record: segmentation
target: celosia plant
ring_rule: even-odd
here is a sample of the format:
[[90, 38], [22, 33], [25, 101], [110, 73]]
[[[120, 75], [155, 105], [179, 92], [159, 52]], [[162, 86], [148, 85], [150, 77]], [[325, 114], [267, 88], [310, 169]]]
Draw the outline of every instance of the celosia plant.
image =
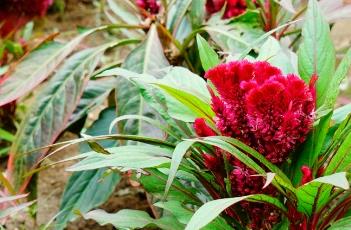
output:
[[[242, 61], [222, 64], [207, 71], [205, 77], [213, 83], [215, 89], [212, 93], [212, 108], [216, 115], [214, 119], [217, 128], [222, 136], [228, 136], [236, 138], [253, 148], [266, 157], [272, 163], [278, 165], [282, 164], [298, 145], [304, 141], [313, 124], [315, 102], [313, 96], [314, 87], [310, 88], [300, 78], [293, 74], [285, 75], [278, 69], [265, 62], [254, 62]], [[270, 186], [264, 189], [265, 178], [255, 176], [256, 172], [245, 165], [239, 160], [216, 148], [215, 155], [204, 154], [204, 161], [209, 170], [216, 176], [217, 182], [225, 189], [224, 179], [226, 175], [223, 159], [229, 161], [233, 168], [230, 173], [230, 180], [233, 196], [243, 196], [263, 192], [274, 196], [278, 192]], [[241, 205], [247, 210], [252, 220], [251, 229], [258, 229], [274, 224], [279, 220], [277, 212], [272, 209], [270, 205], [252, 204], [246, 202]], [[212, 136], [216, 133], [206, 125], [204, 119], [195, 119], [194, 127], [196, 132], [199, 136]]]
[[[87, 31], [68, 43], [57, 48], [57, 43], [52, 43], [39, 49], [21, 64], [29, 64], [32, 57], [38, 64], [39, 54], [54, 50], [52, 56], [43, 58], [46, 65], [33, 67], [34, 71], [20, 71], [21, 76], [15, 74], [3, 83], [6, 90], [0, 89], [0, 104], [6, 104], [19, 98], [34, 88], [23, 88], [23, 78], [33, 87], [45, 80], [49, 72], [57, 72], [47, 83], [48, 89], [41, 92], [22, 123], [11, 149], [7, 176], [14, 181], [14, 189], [24, 191], [34, 170], [45, 157], [46, 151], [36, 151], [42, 146], [51, 144], [66, 128], [85, 122], [87, 110], [108, 100], [98, 119], [86, 129], [74, 126], [80, 133], [87, 130], [83, 138], [64, 143], [63, 147], [80, 142], [89, 142], [81, 146], [81, 154], [73, 158], [80, 160], [66, 170], [73, 172], [63, 195], [60, 209], [55, 221], [55, 229], [64, 229], [67, 223], [76, 218], [77, 209], [83, 218], [93, 219], [102, 224], [111, 223], [118, 229], [129, 229], [154, 227], [173, 230], [222, 229], [240, 229], [319, 230], [348, 225], [351, 200], [348, 178], [351, 166], [350, 150], [351, 142], [350, 106], [334, 110], [339, 84], [346, 75], [351, 62], [351, 51], [347, 52], [335, 71], [335, 52], [329, 33], [330, 26], [324, 19], [316, 1], [310, 0], [306, 14], [304, 3], [295, 4], [287, 11], [286, 1], [261, 0], [257, 1], [136, 1], [107, 1], [106, 13], [114, 24]], [[122, 210], [110, 215], [100, 210], [88, 211], [102, 204], [113, 191], [120, 178], [123, 173], [136, 186], [146, 193], [153, 213], [133, 210]], [[114, 29], [104, 35], [112, 40], [101, 46], [77, 52], [58, 68], [59, 63], [82, 42], [84, 36], [109, 28]], [[100, 69], [102, 51], [128, 44], [126, 51], [132, 50], [126, 57], [118, 57]], [[279, 38], [290, 35], [295, 37], [290, 45], [280, 43]], [[117, 40], [114, 31], [120, 28], [124, 40]], [[301, 34], [300, 23], [293, 22], [302, 14], [304, 22]], [[301, 9], [296, 13], [294, 7]]]
[[246, 2], [245, 0], [207, 0], [206, 3], [206, 10], [210, 15], [219, 11], [225, 6], [224, 15], [223, 13], [223, 18], [227, 19], [230, 18], [237, 16], [245, 12], [247, 7]]

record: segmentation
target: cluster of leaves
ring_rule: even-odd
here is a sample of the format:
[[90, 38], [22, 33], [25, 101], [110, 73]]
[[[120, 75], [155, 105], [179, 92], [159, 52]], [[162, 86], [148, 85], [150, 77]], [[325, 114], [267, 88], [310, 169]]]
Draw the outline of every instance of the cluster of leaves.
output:
[[[268, 1], [269, 9], [262, 0], [256, 5], [248, 3], [248, 9], [242, 14], [232, 19], [222, 19], [222, 11], [210, 16], [204, 13], [206, 1], [162, 1], [161, 10], [156, 15], [127, 0], [118, 1], [108, 0], [105, 12], [113, 24], [85, 31], [68, 43], [48, 42], [32, 52], [19, 64], [11, 75], [0, 87], [0, 105], [5, 105], [26, 95], [50, 76], [44, 87], [38, 91], [35, 101], [30, 107], [11, 145], [7, 176], [11, 181], [1, 175], [0, 179], [10, 193], [25, 191], [32, 175], [42, 162], [57, 151], [73, 144], [80, 144], [80, 155], [65, 160], [80, 160], [67, 170], [73, 173], [66, 187], [55, 223], [55, 229], [63, 229], [67, 223], [76, 218], [77, 209], [85, 219], [93, 219], [102, 224], [111, 223], [117, 228], [139, 228], [154, 226], [163, 229], [246, 229], [245, 213], [240, 213], [243, 217], [238, 219], [230, 218], [224, 210], [233, 209], [242, 201], [267, 203], [273, 205], [283, 214], [281, 222], [274, 228], [284, 230], [292, 226], [308, 229], [337, 229], [348, 225], [350, 197], [348, 175], [351, 159], [348, 155], [351, 144], [349, 106], [333, 110], [340, 83], [345, 77], [351, 63], [351, 50], [347, 54], [335, 70], [335, 52], [329, 33], [329, 26], [323, 14], [331, 20], [336, 20], [335, 9], [323, 13], [319, 5], [324, 9], [331, 2], [310, 0], [308, 6], [293, 4], [289, 1]], [[214, 113], [210, 105], [211, 98], [206, 81], [201, 76], [203, 72], [222, 62], [241, 59], [265, 60], [278, 67], [285, 73], [295, 73], [308, 83], [314, 74], [318, 74], [316, 119], [313, 129], [304, 144], [300, 146], [289, 163], [283, 168], [278, 168], [253, 149], [233, 138], [220, 136], [197, 138], [192, 128], [192, 122], [199, 117], [205, 118], [211, 124]], [[210, 172], [205, 169], [201, 153], [214, 147], [221, 148], [261, 175], [280, 192], [279, 197], [257, 194], [240, 197], [215, 197], [216, 185]], [[158, 218], [152, 218], [147, 212], [132, 210], [122, 210], [112, 215], [100, 210], [89, 211], [105, 202], [120, 179], [120, 173], [134, 171], [133, 179], [139, 181], [146, 191], [154, 197]], [[89, 112], [107, 100], [109, 104], [79, 139], [56, 144], [60, 148], [49, 154], [47, 149], [40, 147], [52, 145], [65, 130], [80, 132]], [[73, 53], [80, 43], [87, 37], [99, 32], [112, 35], [103, 44]], [[115, 59], [101, 67], [102, 58], [107, 51], [118, 53], [121, 47], [130, 52], [122, 61]], [[303, 185], [299, 184], [302, 176], [300, 169], [303, 164], [311, 168], [313, 180]], [[291, 36], [291, 49], [283, 47], [279, 41]], [[288, 206], [298, 213], [296, 220], [287, 215]], [[302, 29], [298, 24], [300, 15], [305, 15]], [[4, 202], [18, 198], [9, 196]], [[295, 6], [302, 9], [295, 12]], [[210, 40], [214, 48], [205, 40]], [[40, 169], [51, 165], [42, 165]]]

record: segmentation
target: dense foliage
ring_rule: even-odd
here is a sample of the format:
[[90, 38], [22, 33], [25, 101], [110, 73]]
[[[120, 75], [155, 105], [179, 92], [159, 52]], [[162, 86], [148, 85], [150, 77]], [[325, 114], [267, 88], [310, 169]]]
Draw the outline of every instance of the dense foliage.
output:
[[[8, 196], [0, 199], [7, 208], [0, 211], [0, 218], [32, 204], [10, 205], [13, 200], [22, 199], [27, 189], [33, 174], [52, 165], [72, 160], [79, 160], [66, 170], [73, 172], [63, 194], [60, 210], [52, 224], [55, 229], [62, 229], [79, 215], [102, 224], [110, 223], [120, 229], [155, 227], [162, 229], [337, 229], [349, 227], [351, 195], [349, 181], [351, 136], [350, 105], [335, 109], [340, 83], [347, 75], [351, 62], [351, 50], [347, 51], [337, 67], [335, 51], [330, 35], [330, 23], [337, 19], [334, 9], [351, 10], [341, 2], [309, 0], [307, 5], [302, 1], [247, 0], [210, 0], [158, 1], [154, 0], [120, 1], [107, 0], [105, 14], [112, 24], [85, 30], [66, 44], [48, 39], [7, 72], [7, 76], [0, 86], [0, 105], [6, 105], [22, 98], [50, 76], [45, 86], [38, 89], [33, 103], [28, 109], [9, 150], [8, 170], [0, 179]], [[153, 217], [142, 211], [125, 209], [113, 214], [100, 210], [93, 210], [105, 201], [119, 182], [122, 174], [139, 183], [152, 198], [154, 209]], [[46, 163], [45, 159], [72, 144], [80, 144], [80, 155], [59, 162]], [[104, 32], [105, 42], [97, 46], [77, 50], [84, 38]], [[87, 129], [83, 129], [88, 114], [98, 105], [105, 105], [99, 116]], [[81, 134], [80, 139], [53, 144], [66, 129]], [[120, 50], [128, 52], [127, 56], [118, 56]], [[49, 147], [60, 147], [50, 152]], [[108, 60], [110, 53], [117, 54]]]

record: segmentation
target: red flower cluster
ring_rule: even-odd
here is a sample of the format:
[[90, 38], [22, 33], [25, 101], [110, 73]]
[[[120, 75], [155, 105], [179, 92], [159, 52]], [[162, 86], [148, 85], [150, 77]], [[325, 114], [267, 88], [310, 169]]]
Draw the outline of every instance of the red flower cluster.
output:
[[[274, 164], [282, 164], [298, 144], [302, 143], [312, 127], [314, 115], [315, 102], [314, 97], [314, 86], [309, 87], [296, 75], [290, 74], [286, 76], [278, 69], [265, 62], [257, 62], [239, 61], [220, 65], [208, 71], [205, 76], [212, 82], [218, 92], [212, 92], [212, 107], [216, 115], [214, 119], [217, 128], [222, 135], [236, 138], [255, 149], [263, 155]], [[219, 184], [223, 185], [223, 169], [222, 164], [223, 154], [225, 154], [233, 167], [230, 178], [233, 195], [238, 196], [261, 193], [264, 182], [263, 178], [255, 175], [255, 171], [246, 166], [238, 160], [230, 156], [217, 148], [214, 155], [204, 154], [204, 159], [206, 167], [213, 172]], [[278, 220], [278, 215], [274, 209], [267, 205], [247, 203], [242, 203], [243, 208], [256, 211], [250, 213], [253, 229], [260, 228], [268, 223]], [[196, 120], [194, 126], [196, 133], [200, 136], [208, 136], [215, 134], [205, 123], [201, 118]], [[276, 192], [272, 186], [268, 186], [263, 192], [274, 196]], [[264, 222], [264, 216], [268, 222]]]
[[159, 11], [160, 5], [158, 1], [156, 0], [136, 0], [136, 3], [139, 8], [149, 12], [152, 14], [157, 14]]
[[206, 5], [206, 10], [210, 15], [219, 11], [226, 5], [224, 13], [223, 18], [226, 19], [237, 16], [245, 12], [246, 10], [246, 1], [244, 0], [207, 0]]
[[23, 25], [37, 16], [43, 17], [49, 7], [53, 2], [53, 0], [0, 0], [0, 37], [4, 37], [23, 26]]

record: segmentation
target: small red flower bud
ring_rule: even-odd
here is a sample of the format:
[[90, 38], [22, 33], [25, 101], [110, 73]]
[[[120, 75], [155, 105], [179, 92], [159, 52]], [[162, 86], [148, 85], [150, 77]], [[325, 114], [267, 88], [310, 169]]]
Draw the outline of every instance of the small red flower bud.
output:
[[197, 118], [194, 123], [194, 129], [197, 135], [200, 137], [215, 136], [216, 134], [206, 123], [204, 118]]
[[212, 171], [217, 171], [221, 164], [221, 161], [216, 157], [210, 154], [205, 153], [203, 154], [202, 155], [204, 159], [204, 163], [206, 167], [207, 168]]
[[149, 12], [152, 14], [157, 14], [159, 11], [160, 5], [158, 1], [156, 0], [136, 0], [136, 4], [139, 8]]
[[301, 167], [301, 171], [303, 175], [302, 178], [301, 183], [302, 185], [307, 183], [311, 181], [313, 178], [312, 171], [308, 166], [304, 165]]
[[318, 75], [317, 74], [313, 74], [310, 80], [309, 85], [310, 90], [312, 94], [312, 96], [314, 100], [314, 104], [316, 104], [316, 84], [318, 79]]

